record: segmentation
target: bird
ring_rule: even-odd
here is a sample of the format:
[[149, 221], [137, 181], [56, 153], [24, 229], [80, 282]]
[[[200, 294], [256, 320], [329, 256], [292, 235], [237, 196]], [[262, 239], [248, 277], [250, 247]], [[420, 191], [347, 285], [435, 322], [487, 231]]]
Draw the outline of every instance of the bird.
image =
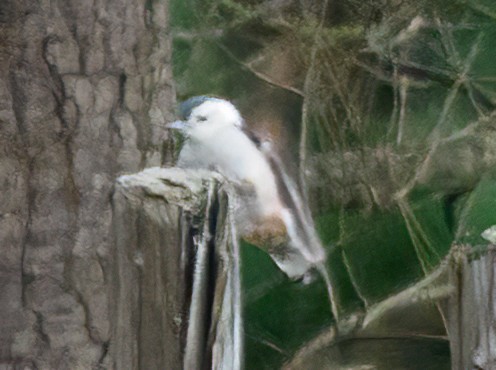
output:
[[179, 131], [185, 139], [179, 154], [176, 166], [181, 168], [213, 170], [219, 173], [232, 183], [236, 184], [241, 204], [236, 211], [236, 225], [243, 239], [267, 252], [276, 264], [289, 278], [307, 280], [312, 267], [322, 264], [325, 259], [324, 248], [304, 229], [309, 223], [305, 213], [298, 209], [298, 201], [285, 199], [296, 193], [294, 188], [288, 189], [288, 177], [277, 161], [273, 161], [263, 143], [250, 133], [239, 111], [229, 100], [207, 96], [197, 96], [184, 101], [179, 108], [179, 120], [168, 124], [168, 128]]

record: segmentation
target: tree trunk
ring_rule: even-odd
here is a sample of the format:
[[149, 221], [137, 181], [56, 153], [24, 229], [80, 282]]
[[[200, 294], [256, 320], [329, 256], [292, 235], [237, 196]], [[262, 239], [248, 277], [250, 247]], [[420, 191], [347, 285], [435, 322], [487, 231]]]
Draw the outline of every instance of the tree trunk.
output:
[[75, 0], [44, 1], [4, 0], [0, 2], [0, 235], [0, 364], [42, 369], [71, 369], [112, 368], [115, 362], [107, 351], [115, 339], [111, 337], [112, 312], [109, 307], [115, 276], [109, 274], [113, 241], [110, 195], [115, 178], [122, 173], [136, 171], [146, 166], [163, 164], [171, 157], [162, 143], [167, 139], [163, 124], [171, 119], [174, 100], [171, 74], [167, 0], [111, 0], [107, 1]]

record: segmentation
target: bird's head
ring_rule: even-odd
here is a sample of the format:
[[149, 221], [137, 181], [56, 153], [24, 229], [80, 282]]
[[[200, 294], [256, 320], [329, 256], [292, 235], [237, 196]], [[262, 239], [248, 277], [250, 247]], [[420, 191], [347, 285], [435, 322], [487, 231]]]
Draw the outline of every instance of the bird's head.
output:
[[180, 105], [179, 112], [180, 120], [174, 122], [167, 125], [168, 128], [179, 130], [187, 136], [191, 135], [193, 132], [198, 131], [219, 129], [227, 127], [241, 127], [243, 123], [242, 117], [233, 104], [226, 100], [205, 96], [199, 96], [188, 99]]

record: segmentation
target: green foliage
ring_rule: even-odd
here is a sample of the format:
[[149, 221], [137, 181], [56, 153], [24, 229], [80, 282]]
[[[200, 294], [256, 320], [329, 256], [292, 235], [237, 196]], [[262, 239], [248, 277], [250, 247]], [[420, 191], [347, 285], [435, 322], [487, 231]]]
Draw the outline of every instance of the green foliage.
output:
[[[361, 311], [406, 288], [433, 270], [446, 255], [453, 243], [488, 244], [479, 234], [496, 223], [496, 178], [492, 169], [496, 164], [496, 6], [492, 0], [425, 0], [413, 2], [387, 2], [379, 0], [331, 2], [331, 8], [324, 14], [321, 10], [322, 2], [283, 2], [289, 7], [269, 8], [269, 1], [210, 0], [202, 2], [191, 0], [173, 0], [173, 31], [192, 35], [174, 39], [174, 69], [180, 98], [203, 94], [215, 94], [228, 97], [246, 106], [269, 85], [252, 71], [265, 73], [284, 69], [288, 58], [296, 70], [278, 89], [289, 94], [286, 84], [301, 92], [301, 104], [306, 107], [306, 115], [282, 128], [306, 125], [307, 137], [295, 136], [294, 141], [303, 140], [300, 157], [306, 157], [311, 200], [319, 233], [328, 250], [328, 266], [340, 309], [345, 315]], [[246, 244], [243, 248], [243, 280], [245, 297], [247, 369], [273, 369], [290, 359], [295, 350], [333, 322], [322, 281], [306, 286], [288, 281], [265, 253]], [[280, 81], [269, 74], [274, 90]]]
[[[202, 40], [195, 43], [194, 49], [184, 45], [178, 47], [182, 48], [181, 52], [178, 56], [187, 62], [185, 66], [179, 67], [174, 72], [181, 75], [177, 87], [179, 93], [185, 92], [184, 96], [192, 96], [205, 94], [205, 90], [211, 95], [225, 96], [230, 94], [243, 95], [243, 89], [247, 84], [245, 73], [234, 65], [230, 64], [230, 60], [226, 58], [225, 54], [213, 40]], [[232, 82], [235, 77], [239, 82], [235, 86]]]
[[323, 244], [328, 247], [327, 269], [330, 275], [331, 281], [335, 282], [335, 292], [336, 298], [340, 307], [343, 312], [351, 312], [360, 311], [363, 307], [363, 302], [356, 290], [344, 258], [343, 249], [339, 243], [340, 236], [343, 231], [340, 225], [340, 216], [341, 212], [328, 212], [316, 219], [316, 227]]
[[483, 231], [496, 224], [496, 178], [492, 175], [487, 175], [482, 179], [474, 190], [467, 196], [463, 205], [461, 208], [458, 220], [458, 227], [456, 231], [456, 235], [458, 243], [464, 243], [472, 245], [479, 245], [488, 243], [480, 236]]
[[276, 369], [296, 351], [303, 341], [309, 340], [333, 322], [325, 286], [321, 278], [316, 282], [306, 286], [299, 282], [290, 282], [276, 266], [268, 255], [257, 248], [245, 243], [242, 246], [242, 270], [244, 301], [244, 313], [246, 340], [246, 360], [250, 368], [257, 369]]
[[[170, 10], [171, 14], [170, 21], [172, 29], [175, 30], [193, 29], [198, 25], [197, 15], [191, 10], [195, 8], [196, 2], [195, 0], [185, 0], [177, 1], [170, 1]], [[173, 53], [176, 54], [176, 51]]]
[[356, 289], [367, 304], [378, 301], [407, 286], [422, 275], [422, 271], [418, 261], [406, 226], [403, 218], [399, 211], [393, 212], [386, 212], [376, 211], [369, 213], [359, 213], [343, 212], [341, 226], [342, 224], [343, 235], [341, 241], [343, 248], [344, 257], [348, 262], [350, 276], [354, 279]]

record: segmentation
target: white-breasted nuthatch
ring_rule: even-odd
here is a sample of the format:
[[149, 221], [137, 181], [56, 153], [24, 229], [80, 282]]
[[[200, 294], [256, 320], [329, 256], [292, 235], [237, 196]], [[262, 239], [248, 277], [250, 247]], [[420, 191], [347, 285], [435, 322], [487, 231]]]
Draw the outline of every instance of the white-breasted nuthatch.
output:
[[[169, 124], [168, 128], [180, 130], [186, 139], [180, 151], [177, 166], [184, 168], [206, 169], [217, 171], [229, 180], [238, 184], [238, 193], [251, 188], [251, 195], [241, 194], [242, 205], [238, 208], [236, 219], [237, 226], [243, 238], [268, 252], [279, 268], [291, 278], [298, 278], [304, 276], [310, 268], [323, 263], [325, 256], [323, 248], [314, 240], [300, 236], [307, 222], [301, 219], [302, 213], [293, 202], [285, 202], [281, 192], [281, 186], [288, 186], [281, 178], [281, 171], [276, 170], [270, 159], [247, 134], [242, 117], [233, 104], [226, 100], [203, 96], [198, 96], [185, 101], [180, 107], [180, 120]], [[290, 193], [295, 189], [286, 189], [285, 193]]]

